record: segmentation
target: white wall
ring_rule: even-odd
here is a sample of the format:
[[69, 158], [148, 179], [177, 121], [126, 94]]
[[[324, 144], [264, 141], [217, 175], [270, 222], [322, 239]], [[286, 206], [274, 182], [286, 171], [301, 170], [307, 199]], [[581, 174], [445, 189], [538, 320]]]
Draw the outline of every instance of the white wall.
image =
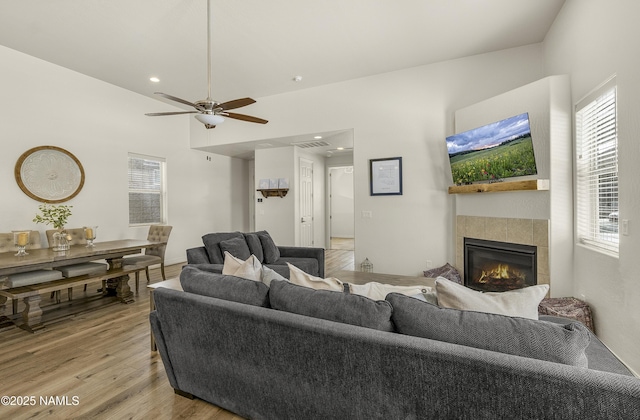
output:
[[[255, 154], [255, 185], [259, 185], [260, 179], [283, 178], [288, 178], [290, 185], [288, 193], [285, 197], [277, 197], [263, 198], [260, 192], [256, 193], [255, 212], [255, 229], [268, 231], [278, 245], [293, 246], [299, 246], [300, 242], [299, 187], [299, 162], [300, 158], [313, 162], [313, 178], [314, 246], [324, 248], [325, 244], [324, 234], [325, 228], [324, 203], [325, 179], [324, 157], [304, 152], [298, 147], [291, 146], [268, 149], [256, 149]], [[262, 201], [258, 202], [261, 197]]]
[[144, 116], [145, 112], [176, 109], [159, 102], [4, 47], [0, 46], [0, 90], [2, 97], [0, 104], [0, 195], [3, 199], [0, 208], [0, 231], [30, 227], [43, 233], [51, 226], [37, 225], [31, 221], [38, 211], [38, 202], [25, 195], [19, 188], [14, 177], [14, 166], [20, 155], [30, 148], [45, 145], [62, 147], [75, 155], [83, 164], [86, 179], [82, 191], [73, 199], [65, 203], [74, 206], [68, 227], [80, 227], [86, 224], [98, 225], [98, 241], [126, 238], [146, 238], [148, 227], [130, 228], [128, 224], [128, 199], [127, 158], [129, 152], [167, 158], [168, 224], [174, 225], [166, 255], [167, 264], [186, 261], [186, 248], [202, 245], [200, 236], [211, 231], [244, 230], [249, 223], [246, 215], [247, 201], [246, 162], [192, 150], [189, 146], [189, 119], [180, 117], [152, 118]]
[[[256, 149], [255, 154], [255, 185], [259, 186], [260, 179], [283, 178], [289, 178], [290, 188], [288, 194], [284, 197], [274, 197], [264, 198], [260, 192], [256, 193], [255, 214], [255, 230], [267, 230], [278, 245], [295, 245], [295, 204], [297, 197], [295, 185], [296, 175], [294, 146], [269, 149]], [[261, 197], [263, 202], [258, 201]]]
[[640, 177], [640, 147], [637, 140], [640, 136], [638, 117], [640, 113], [640, 55], [638, 51], [638, 41], [640, 34], [637, 18], [640, 14], [640, 3], [634, 0], [621, 0], [613, 1], [597, 0], [589, 1], [567, 0], [544, 42], [545, 73], [550, 74], [566, 73], [571, 75], [573, 105], [613, 74], [617, 74], [618, 93], [619, 187], [620, 218], [629, 220], [630, 236], [621, 236], [619, 259], [592, 251], [580, 245], [575, 245], [574, 265], [574, 296], [586, 298], [593, 310], [598, 335], [614, 352], [636, 372], [640, 372], [640, 282], [638, 278], [638, 256], [640, 252], [640, 187], [638, 181]]
[[[453, 200], [447, 193], [450, 177], [446, 159], [445, 137], [453, 132], [453, 114], [455, 110], [540, 79], [543, 71], [541, 44], [455, 60], [263, 98], [251, 107], [251, 113], [269, 119], [268, 125], [244, 124], [227, 124], [214, 134], [216, 145], [283, 137], [304, 133], [354, 129], [354, 154], [356, 266], [367, 256], [377, 272], [416, 275], [425, 269], [427, 259], [438, 265], [454, 260], [453, 225], [455, 212]], [[404, 195], [369, 197], [368, 159], [403, 156]], [[192, 147], [204, 146], [213, 140], [192, 140]], [[372, 211], [372, 218], [363, 220], [361, 211]]]
[[349, 238], [354, 238], [354, 183], [353, 168], [339, 167], [335, 168], [330, 168], [330, 213], [331, 211], [330, 228], [332, 237]]

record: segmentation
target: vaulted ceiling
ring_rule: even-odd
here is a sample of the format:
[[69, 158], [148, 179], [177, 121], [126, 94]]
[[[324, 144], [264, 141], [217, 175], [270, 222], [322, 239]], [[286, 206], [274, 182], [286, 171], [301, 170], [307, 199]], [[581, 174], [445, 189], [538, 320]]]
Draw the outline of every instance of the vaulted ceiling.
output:
[[[212, 0], [213, 99], [223, 101], [248, 96], [255, 98], [482, 53], [541, 42], [565, 0]], [[132, 91], [151, 96], [158, 90], [192, 101], [205, 98], [207, 93], [206, 0], [1, 0], [0, 5], [0, 44]], [[160, 83], [149, 82], [151, 75], [160, 78]], [[293, 82], [294, 76], [302, 76], [302, 82]]]

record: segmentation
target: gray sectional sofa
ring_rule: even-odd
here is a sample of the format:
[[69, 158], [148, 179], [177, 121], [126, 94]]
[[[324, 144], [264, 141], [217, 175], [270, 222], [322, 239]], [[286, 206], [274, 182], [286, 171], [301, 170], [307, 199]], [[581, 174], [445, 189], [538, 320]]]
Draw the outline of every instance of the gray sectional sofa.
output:
[[[510, 334], [514, 340], [497, 340], [520, 347], [527, 337], [538, 343], [533, 357], [526, 357], [409, 335], [413, 315], [420, 330], [426, 321], [442, 326], [438, 311], [455, 316], [456, 310], [444, 309], [408, 296], [390, 294], [384, 302], [346, 293], [314, 290], [274, 279], [269, 287], [259, 282], [206, 272], [187, 266], [180, 275], [184, 292], [158, 288], [154, 294], [156, 309], [150, 316], [151, 326], [171, 385], [180, 395], [197, 397], [251, 419], [640, 419], [640, 379], [634, 377], [586, 327], [565, 320], [549, 317], [536, 321], [500, 316], [518, 332], [510, 333], [505, 325], [495, 329], [473, 325], [471, 329], [482, 329], [489, 336], [495, 333]], [[567, 341], [544, 338], [538, 329], [566, 336]], [[563, 363], [539, 360], [554, 352], [563, 357]], [[432, 312], [429, 319], [421, 318], [425, 308]]]
[[228, 251], [234, 256], [246, 261], [251, 254], [255, 255], [259, 262], [275, 271], [284, 277], [289, 278], [289, 270], [287, 262], [314, 276], [324, 277], [324, 248], [277, 246], [267, 231], [251, 232], [251, 233], [232, 232], [209, 233], [202, 237], [204, 246], [187, 249], [187, 263], [206, 271], [221, 273], [224, 263], [224, 252]]

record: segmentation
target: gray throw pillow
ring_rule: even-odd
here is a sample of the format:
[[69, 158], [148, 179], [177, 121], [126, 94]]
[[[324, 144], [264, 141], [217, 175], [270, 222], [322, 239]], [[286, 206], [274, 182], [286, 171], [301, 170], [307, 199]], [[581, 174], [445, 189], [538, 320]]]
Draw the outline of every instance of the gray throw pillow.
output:
[[262, 232], [257, 232], [261, 242], [264, 255], [264, 264], [270, 264], [274, 263], [280, 259], [280, 252], [278, 248], [275, 244], [269, 233], [265, 231], [260, 231]]
[[222, 241], [237, 237], [244, 238], [243, 234], [240, 232], [221, 232], [217, 233], [212, 233], [204, 235], [202, 238], [205, 248], [211, 264], [224, 264], [224, 259], [223, 254], [220, 249], [219, 243]]
[[187, 265], [182, 271], [180, 275], [180, 281], [184, 291], [191, 293], [242, 303], [255, 306], [269, 307], [269, 287], [261, 282], [241, 278], [229, 275], [225, 275], [203, 271]]
[[384, 331], [393, 331], [393, 325], [391, 321], [392, 306], [386, 301], [377, 301], [361, 296], [334, 291], [313, 289], [293, 284], [285, 281], [272, 280], [269, 295], [271, 307], [275, 309], [312, 317]]
[[399, 333], [509, 354], [581, 367], [587, 367], [587, 360], [585, 350], [589, 343], [589, 333], [586, 327], [578, 323], [559, 325], [543, 321], [487, 313], [444, 308], [399, 294], [393, 293], [387, 296], [386, 300], [390, 302], [393, 308], [392, 319]]
[[261, 281], [268, 286], [270, 286], [270, 285], [273, 280], [290, 281], [272, 269], [268, 267], [263, 265], [262, 268], [262, 272]]
[[259, 238], [257, 233], [245, 233], [244, 235], [251, 254], [255, 255], [259, 262], [264, 262], [264, 256], [263, 252], [262, 245]]
[[247, 260], [251, 255], [250, 250], [244, 237], [237, 237], [222, 241], [218, 244], [223, 255], [225, 252], [229, 252], [233, 256], [242, 260]]

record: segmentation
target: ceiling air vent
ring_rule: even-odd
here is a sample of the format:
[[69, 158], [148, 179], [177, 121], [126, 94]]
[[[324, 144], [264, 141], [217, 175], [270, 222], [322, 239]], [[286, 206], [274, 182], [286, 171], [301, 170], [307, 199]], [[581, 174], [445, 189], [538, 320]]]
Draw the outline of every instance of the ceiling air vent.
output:
[[308, 142], [296, 142], [291, 144], [302, 148], [308, 148], [323, 147], [330, 146], [330, 143], [323, 141], [312, 141]]

